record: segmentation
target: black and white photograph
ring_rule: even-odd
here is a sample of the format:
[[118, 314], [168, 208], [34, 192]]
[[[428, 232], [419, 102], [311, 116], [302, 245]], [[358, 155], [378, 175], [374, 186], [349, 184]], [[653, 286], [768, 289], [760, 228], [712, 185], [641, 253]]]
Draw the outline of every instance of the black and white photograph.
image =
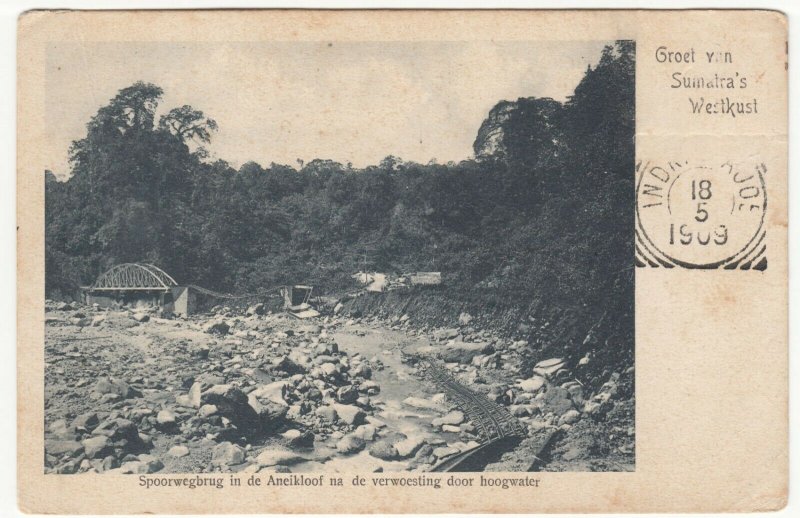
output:
[[45, 193], [44, 473], [54, 474], [274, 473], [276, 484], [313, 485], [321, 473], [434, 472], [632, 472], [636, 470], [634, 299], [635, 266], [635, 42], [588, 40], [558, 41], [533, 33], [529, 41], [482, 41], [48, 42], [45, 55], [43, 180]]

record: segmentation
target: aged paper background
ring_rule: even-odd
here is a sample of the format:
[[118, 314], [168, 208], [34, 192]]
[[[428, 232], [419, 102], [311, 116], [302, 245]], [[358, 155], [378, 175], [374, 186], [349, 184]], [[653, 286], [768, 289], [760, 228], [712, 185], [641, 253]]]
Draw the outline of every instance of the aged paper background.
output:
[[[18, 237], [18, 357], [19, 503], [23, 510], [42, 513], [339, 512], [423, 512], [748, 511], [778, 509], [785, 504], [788, 489], [787, 200], [787, 133], [786, 22], [780, 13], [761, 11], [405, 12], [199, 11], [195, 12], [34, 12], [21, 17], [19, 46]], [[693, 163], [754, 161], [769, 164], [766, 179], [769, 201], [766, 220], [769, 266], [765, 271], [661, 269], [636, 269], [637, 453], [634, 473], [541, 473], [539, 488], [397, 489], [362, 487], [307, 489], [226, 488], [220, 491], [140, 489], [137, 476], [45, 476], [42, 471], [44, 296], [43, 150], [46, 145], [44, 115], [44, 49], [49, 42], [116, 41], [361, 41], [584, 40], [633, 39], [637, 45], [637, 160], [687, 160]], [[735, 69], [752, 80], [746, 96], [759, 99], [759, 114], [735, 119], [692, 115], [686, 91], [669, 89], [669, 76], [674, 70], [703, 72], [702, 65], [679, 66], [657, 62], [654, 55], [659, 45], [678, 50], [729, 50], [735, 58]]]

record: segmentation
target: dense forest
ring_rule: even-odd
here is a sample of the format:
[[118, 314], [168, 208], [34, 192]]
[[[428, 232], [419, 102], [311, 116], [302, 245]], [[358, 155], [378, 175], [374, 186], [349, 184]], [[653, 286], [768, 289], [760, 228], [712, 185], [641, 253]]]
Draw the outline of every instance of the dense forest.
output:
[[378, 164], [361, 169], [322, 158], [297, 166], [248, 162], [236, 170], [226, 162], [210, 160], [204, 146], [212, 140], [218, 125], [208, 115], [186, 105], [155, 117], [163, 92], [159, 86], [139, 82], [122, 90], [88, 122], [86, 136], [71, 145], [69, 180], [61, 181], [46, 171], [46, 290], [49, 297], [69, 297], [107, 268], [119, 262], [148, 262], [160, 266], [180, 283], [191, 283], [230, 293], [248, 292], [294, 282], [311, 283], [330, 294], [351, 287], [353, 273], [362, 270], [399, 273], [420, 270], [441, 271], [448, 289], [463, 293], [500, 293], [510, 305], [544, 297], [554, 307], [603, 310], [619, 307], [632, 314], [633, 280], [634, 42], [622, 41], [606, 47], [595, 66], [589, 68], [566, 102], [531, 97], [497, 103], [477, 132], [474, 157], [458, 163], [412, 163], [390, 155]]

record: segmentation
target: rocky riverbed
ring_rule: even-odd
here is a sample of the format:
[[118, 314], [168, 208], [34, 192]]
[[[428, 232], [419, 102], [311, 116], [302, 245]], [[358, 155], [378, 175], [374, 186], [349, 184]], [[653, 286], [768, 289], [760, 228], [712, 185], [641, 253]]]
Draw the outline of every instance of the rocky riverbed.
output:
[[[470, 327], [470, 316], [463, 314], [455, 328], [418, 328], [403, 314], [389, 319], [355, 318], [334, 314], [301, 321], [285, 314], [268, 314], [260, 304], [243, 311], [223, 307], [189, 318], [163, 318], [152, 308], [110, 310], [48, 301], [46, 307], [45, 380], [45, 471], [52, 473], [122, 473], [380, 471], [428, 470], [442, 460], [479, 445], [484, 440], [478, 428], [434, 385], [419, 378], [415, 362], [421, 357], [438, 357], [456, 380], [506, 407], [527, 428], [529, 437], [484, 467], [497, 472], [529, 468], [538, 461], [537, 470], [629, 470], [634, 467], [633, 368], [611, 372], [602, 388], [589, 395], [560, 358], [540, 360], [531, 373], [522, 372], [523, 359], [531, 353], [527, 343], [499, 338]], [[536, 439], [546, 432], [553, 438], [542, 451]]]

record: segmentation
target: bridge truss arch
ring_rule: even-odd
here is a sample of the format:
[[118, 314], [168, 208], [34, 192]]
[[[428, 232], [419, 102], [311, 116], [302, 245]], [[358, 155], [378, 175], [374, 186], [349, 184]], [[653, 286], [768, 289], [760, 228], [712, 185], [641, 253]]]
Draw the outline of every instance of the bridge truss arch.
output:
[[151, 264], [145, 263], [123, 263], [113, 267], [99, 276], [89, 289], [93, 291], [125, 291], [130, 290], [153, 291], [167, 291], [174, 287], [178, 286], [176, 281], [168, 274], [161, 269]]

